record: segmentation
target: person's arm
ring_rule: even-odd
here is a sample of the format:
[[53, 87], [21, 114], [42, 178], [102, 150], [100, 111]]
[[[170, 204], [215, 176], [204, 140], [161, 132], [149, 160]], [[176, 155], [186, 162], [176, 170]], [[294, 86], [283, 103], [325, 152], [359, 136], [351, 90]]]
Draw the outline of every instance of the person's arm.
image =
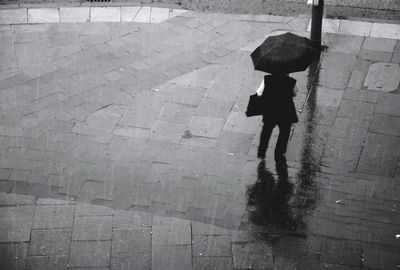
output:
[[265, 86], [264, 81], [264, 79], [263, 79], [259, 87], [256, 91], [256, 92], [258, 96], [262, 96]]

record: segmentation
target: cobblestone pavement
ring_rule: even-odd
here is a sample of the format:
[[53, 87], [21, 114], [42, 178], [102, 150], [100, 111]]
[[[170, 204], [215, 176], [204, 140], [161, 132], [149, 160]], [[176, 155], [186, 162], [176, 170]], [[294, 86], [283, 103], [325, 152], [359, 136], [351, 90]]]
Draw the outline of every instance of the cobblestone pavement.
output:
[[[289, 172], [275, 172], [271, 148], [267, 154], [267, 170], [259, 170], [256, 152], [261, 123], [259, 118], [246, 118], [244, 114], [248, 99], [264, 75], [253, 70], [249, 54], [267, 35], [287, 31], [308, 36], [309, 18], [292, 17], [207, 14], [186, 12], [159, 22], [121, 22], [17, 24], [0, 26], [1, 43], [0, 80], [0, 269], [305, 269], [375, 270], [400, 268], [399, 216], [400, 106], [400, 25], [331, 20], [325, 20], [324, 43], [328, 46], [319, 63], [304, 72], [294, 74], [300, 92], [295, 100], [300, 120], [293, 128], [288, 155]], [[275, 145], [275, 133], [270, 144]]]

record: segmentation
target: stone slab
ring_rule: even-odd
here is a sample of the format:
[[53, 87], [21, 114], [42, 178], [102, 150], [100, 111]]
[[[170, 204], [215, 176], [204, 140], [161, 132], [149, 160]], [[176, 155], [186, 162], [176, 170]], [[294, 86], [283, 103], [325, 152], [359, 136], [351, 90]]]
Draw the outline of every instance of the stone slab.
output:
[[15, 9], [8, 9], [0, 10], [0, 24], [21, 24], [28, 23], [28, 13], [26, 8], [19, 8]]
[[350, 35], [361, 36], [369, 36], [372, 28], [372, 23], [370, 22], [366, 22], [352, 21], [342, 20], [338, 32], [338, 34]]
[[39, 255], [43, 256], [54, 255], [69, 255], [70, 239], [71, 231], [63, 229], [51, 229], [49, 230], [32, 230], [31, 240], [29, 248], [28, 255], [32, 255], [36, 256]]
[[191, 245], [191, 230], [190, 221], [176, 218], [163, 217], [153, 216], [153, 227], [152, 244], [157, 246], [162, 245]]
[[364, 42], [362, 48], [367, 50], [382, 51], [386, 52], [393, 53], [397, 43], [397, 41], [392, 39], [376, 38], [367, 37]]
[[152, 127], [150, 133], [150, 138], [156, 140], [166, 141], [175, 143], [179, 142], [179, 141], [184, 134], [184, 133], [186, 129], [186, 125], [172, 122], [169, 122], [157, 120]]
[[342, 90], [332, 89], [324, 87], [318, 87], [317, 90], [317, 106], [322, 106], [339, 107], [340, 104], [343, 96], [344, 91]]
[[210, 117], [194, 116], [193, 116], [190, 122], [189, 129], [190, 132], [195, 136], [205, 137], [210, 138], [217, 138], [219, 135], [221, 131], [224, 124], [224, 119]]
[[111, 241], [75, 241], [71, 243], [71, 247], [70, 258], [69, 263], [70, 267], [83, 267], [81, 268], [89, 267], [96, 268], [105, 267], [109, 267], [111, 248]]
[[188, 10], [178, 9], [170, 9], [169, 14], [169, 18], [172, 18], [183, 14], [187, 12], [188, 12]]
[[60, 10], [60, 22], [63, 23], [71, 23], [84, 22], [88, 22], [90, 19], [90, 8], [88, 7], [61, 7]]
[[140, 9], [142, 7], [121, 7], [121, 22], [133, 22], [134, 19], [136, 15]]
[[36, 210], [34, 221], [33, 228], [39, 229], [48, 228], [71, 228], [73, 223], [74, 205], [37, 205]]
[[231, 246], [230, 235], [222, 235], [218, 236], [212, 235], [193, 235], [193, 246], [192, 248], [194, 257], [209, 256], [224, 256], [228, 257], [231, 256]]
[[[323, 33], [338, 33], [341, 24], [341, 20], [333, 19], [323, 19], [322, 30]], [[307, 31], [311, 31], [311, 18], [307, 28]]]
[[138, 228], [134, 229], [132, 228], [126, 229], [114, 229], [113, 233], [112, 250], [112, 254], [129, 254], [135, 256], [141, 254], [151, 254], [152, 239], [151, 228]]
[[133, 22], [144, 23], [149, 23], [150, 21], [151, 11], [151, 7], [141, 7], [139, 11], [137, 13], [133, 20]]
[[121, 12], [120, 7], [91, 7], [90, 14], [90, 21], [93, 22], [120, 22], [121, 18]]
[[28, 11], [28, 23], [59, 23], [60, 19], [59, 9], [55, 8], [29, 8]]
[[370, 37], [381, 38], [395, 39], [399, 40], [400, 38], [400, 25], [398, 24], [377, 23], [376, 23], [373, 23], [373, 25], [371, 31]]
[[85, 204], [80, 203], [76, 205], [75, 214], [75, 216], [112, 216], [113, 214], [113, 209], [103, 206], [88, 204], [85, 203]]
[[192, 254], [191, 250], [190, 245], [176, 245], [172, 246], [157, 246], [153, 247], [152, 254], [152, 270], [185, 270], [192, 269]]
[[165, 8], [163, 8], [151, 7], [151, 12], [150, 23], [160, 23], [167, 20], [169, 17], [169, 9]]
[[147, 270], [151, 270], [151, 253], [148, 254], [144, 253], [134, 254], [134, 256], [131, 254], [115, 254], [113, 253], [111, 257], [111, 269], [134, 269]]
[[74, 222], [72, 236], [72, 240], [111, 240], [112, 236], [113, 216], [92, 216], [90, 217], [75, 217]]
[[63, 270], [68, 268], [68, 256], [64, 255], [56, 255], [54, 256], [28, 256], [26, 260], [26, 263], [27, 269], [46, 269], [59, 270]]
[[0, 231], [0, 242], [22, 242], [29, 241], [33, 220], [34, 209], [32, 205], [25, 205], [27, 206], [7, 207], [0, 207], [0, 218], [1, 222]]
[[325, 34], [323, 37], [323, 43], [327, 45], [329, 48], [328, 52], [335, 52], [345, 54], [358, 54], [364, 41], [364, 37], [343, 35]]
[[381, 91], [386, 92], [390, 92], [397, 89], [399, 87], [400, 79], [400, 64], [390, 63], [379, 62], [371, 65], [364, 83], [364, 87], [368, 88], [370, 90]]
[[240, 132], [248, 134], [256, 134], [260, 126], [261, 118], [254, 117], [250, 118], [246, 117], [245, 113], [243, 112], [239, 112], [231, 111], [231, 112], [228, 117], [223, 128], [223, 130], [231, 131], [236, 132]]
[[400, 116], [400, 95], [392, 94], [385, 94], [379, 96], [375, 111], [376, 113], [380, 113], [392, 115]]
[[385, 134], [387, 135], [400, 136], [400, 117], [392, 115], [382, 114], [376, 113], [373, 117], [371, 125], [369, 129], [372, 132]]

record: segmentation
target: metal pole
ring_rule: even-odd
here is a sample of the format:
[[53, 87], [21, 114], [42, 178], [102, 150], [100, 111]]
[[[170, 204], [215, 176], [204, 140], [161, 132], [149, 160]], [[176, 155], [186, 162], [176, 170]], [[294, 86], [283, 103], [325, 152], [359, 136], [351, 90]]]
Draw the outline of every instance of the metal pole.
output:
[[313, 0], [314, 2], [318, 2], [318, 4], [312, 6], [312, 15], [311, 30], [311, 34], [310, 39], [315, 42], [317, 46], [321, 47], [322, 26], [322, 24], [324, 3], [324, 1], [322, 0]]

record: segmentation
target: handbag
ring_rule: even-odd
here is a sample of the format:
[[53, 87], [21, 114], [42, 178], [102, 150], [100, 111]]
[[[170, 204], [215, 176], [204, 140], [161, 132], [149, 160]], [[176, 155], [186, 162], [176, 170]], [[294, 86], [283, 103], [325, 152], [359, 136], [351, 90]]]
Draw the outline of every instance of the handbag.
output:
[[246, 116], [249, 117], [254, 116], [261, 115], [264, 113], [265, 107], [265, 99], [263, 96], [259, 96], [256, 94], [252, 94], [254, 95], [250, 95], [248, 105], [247, 104]]

